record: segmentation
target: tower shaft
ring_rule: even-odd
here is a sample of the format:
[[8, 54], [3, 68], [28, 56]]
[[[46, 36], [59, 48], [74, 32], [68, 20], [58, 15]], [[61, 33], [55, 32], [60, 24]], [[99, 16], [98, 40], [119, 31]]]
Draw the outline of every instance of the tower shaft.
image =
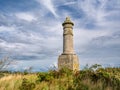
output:
[[63, 33], [63, 54], [74, 54], [73, 40], [73, 34], [72, 25], [67, 24], [69, 25], [66, 24], [63, 29], [64, 30]]

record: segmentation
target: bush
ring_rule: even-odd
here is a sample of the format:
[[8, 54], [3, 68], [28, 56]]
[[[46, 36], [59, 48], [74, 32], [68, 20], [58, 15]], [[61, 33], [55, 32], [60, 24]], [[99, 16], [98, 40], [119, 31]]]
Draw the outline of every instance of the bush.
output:
[[89, 90], [89, 87], [86, 85], [82, 83], [79, 83], [75, 88], [74, 90]]
[[4, 77], [4, 74], [2, 73], [0, 73], [0, 78]]
[[71, 69], [64, 67], [63, 68], [59, 70], [59, 75], [62, 76], [69, 76], [73, 74], [71, 73], [73, 73]]
[[20, 87], [18, 88], [21, 90], [33, 90], [35, 87], [35, 83], [29, 82], [25, 77], [22, 81], [22, 83]]
[[[106, 90], [107, 87], [111, 88], [113, 90], [119, 90], [120, 83], [120, 79], [115, 77], [115, 73], [114, 73], [115, 71], [117, 76], [118, 75], [119, 78], [119, 73], [118, 71], [120, 70], [116, 68], [108, 68], [102, 69], [104, 68], [99, 68], [96, 70], [95, 71], [90, 69], [82, 70], [80, 72], [76, 72], [73, 77], [74, 77], [73, 82], [73, 84], [75, 88], [75, 90], [80, 90], [78, 89], [83, 90], [88, 90], [88, 88], [87, 84], [83, 83], [85, 80], [90, 80], [90, 83], [94, 85], [97, 84], [95, 85], [99, 85], [101, 83], [102, 90]], [[113, 76], [112, 74], [113, 73]], [[90, 89], [90, 86], [89, 87]]]
[[40, 82], [45, 81], [50, 81], [54, 79], [53, 75], [51, 73], [41, 72], [43, 73], [39, 73], [38, 76], [38, 80], [36, 80]]

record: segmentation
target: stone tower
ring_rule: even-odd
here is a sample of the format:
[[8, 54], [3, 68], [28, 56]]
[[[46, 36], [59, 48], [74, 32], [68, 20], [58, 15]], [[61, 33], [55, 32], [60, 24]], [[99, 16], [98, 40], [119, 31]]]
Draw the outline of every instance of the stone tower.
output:
[[63, 53], [59, 56], [58, 61], [58, 69], [60, 70], [62, 68], [66, 67], [74, 71], [75, 70], [79, 70], [79, 63], [78, 56], [75, 54], [73, 46], [73, 28], [74, 24], [70, 19], [68, 16], [62, 25], [63, 27]]

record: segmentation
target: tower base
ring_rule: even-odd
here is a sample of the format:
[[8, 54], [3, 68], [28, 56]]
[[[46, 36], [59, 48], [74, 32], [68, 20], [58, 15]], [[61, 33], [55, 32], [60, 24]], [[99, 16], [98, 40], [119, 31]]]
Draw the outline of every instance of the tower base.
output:
[[75, 54], [63, 54], [59, 56], [58, 61], [58, 68], [59, 70], [65, 67], [70, 69], [74, 71], [78, 71], [79, 69], [79, 63], [78, 56]]

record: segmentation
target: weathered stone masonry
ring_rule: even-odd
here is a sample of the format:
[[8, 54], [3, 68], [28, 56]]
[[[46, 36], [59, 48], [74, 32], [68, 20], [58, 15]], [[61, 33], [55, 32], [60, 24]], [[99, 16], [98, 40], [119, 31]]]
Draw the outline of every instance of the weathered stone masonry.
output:
[[68, 16], [62, 25], [63, 27], [63, 53], [59, 56], [58, 61], [58, 69], [60, 69], [64, 67], [66, 67], [72, 70], [79, 70], [79, 60], [77, 55], [75, 54], [73, 46], [73, 29], [74, 23], [72, 22], [71, 21], [69, 17]]

